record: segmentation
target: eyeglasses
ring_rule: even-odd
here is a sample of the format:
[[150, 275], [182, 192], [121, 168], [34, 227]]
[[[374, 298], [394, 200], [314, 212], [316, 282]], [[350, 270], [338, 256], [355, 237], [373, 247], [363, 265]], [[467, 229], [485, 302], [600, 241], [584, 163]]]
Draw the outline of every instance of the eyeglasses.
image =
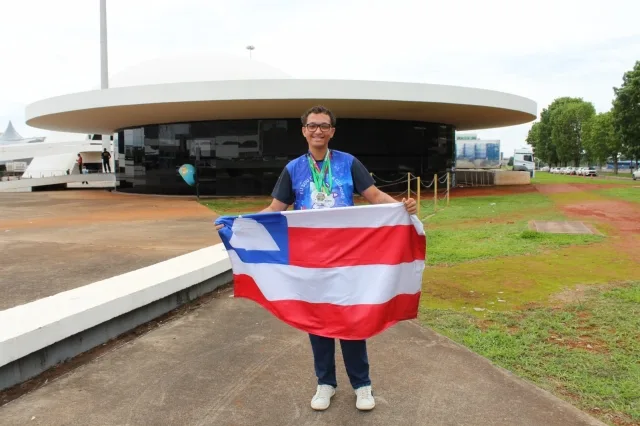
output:
[[332, 127], [332, 125], [327, 123], [319, 123], [321, 124], [315, 123], [308, 123], [302, 127], [304, 127], [308, 128], [306, 129], [311, 132], [315, 132], [319, 127], [322, 132], [329, 131]]

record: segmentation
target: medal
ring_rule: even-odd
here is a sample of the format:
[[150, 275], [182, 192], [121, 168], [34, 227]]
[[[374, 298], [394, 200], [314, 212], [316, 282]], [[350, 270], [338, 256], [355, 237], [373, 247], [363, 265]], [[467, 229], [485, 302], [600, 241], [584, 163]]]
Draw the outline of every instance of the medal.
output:
[[[320, 170], [314, 159], [312, 159], [310, 154], [308, 154], [308, 160], [317, 193], [316, 198], [317, 202], [322, 203], [325, 199], [329, 197], [332, 192], [332, 174], [330, 162], [330, 152], [328, 149], [324, 159], [322, 170]], [[328, 173], [328, 182], [325, 183], [325, 179]]]

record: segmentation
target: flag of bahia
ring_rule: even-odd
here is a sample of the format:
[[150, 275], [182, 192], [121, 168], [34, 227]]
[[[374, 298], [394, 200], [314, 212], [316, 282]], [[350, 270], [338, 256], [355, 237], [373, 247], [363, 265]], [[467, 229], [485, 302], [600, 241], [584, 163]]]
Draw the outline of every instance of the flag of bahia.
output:
[[426, 240], [423, 225], [416, 216], [408, 214], [403, 203], [386, 204], [314, 210], [303, 210], [221, 217], [214, 222], [225, 226], [218, 231], [230, 257], [234, 279], [234, 295], [255, 301], [285, 323], [303, 331], [321, 336], [351, 340], [368, 339], [400, 321], [416, 318], [421, 294], [422, 276], [425, 268]]

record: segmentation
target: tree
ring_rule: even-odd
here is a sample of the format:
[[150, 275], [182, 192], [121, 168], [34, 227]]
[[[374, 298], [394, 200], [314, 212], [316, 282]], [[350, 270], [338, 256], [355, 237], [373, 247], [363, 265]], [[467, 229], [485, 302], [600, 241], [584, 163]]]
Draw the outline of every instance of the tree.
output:
[[559, 159], [565, 163], [573, 162], [576, 167], [580, 165], [580, 161], [583, 151], [583, 130], [584, 126], [595, 114], [595, 108], [590, 102], [586, 102], [581, 99], [574, 99], [564, 103], [553, 111], [551, 117], [551, 142], [555, 147]]
[[555, 99], [547, 108], [542, 110], [540, 121], [534, 124], [531, 129], [527, 138], [527, 142], [533, 146], [536, 157], [551, 165], [559, 165], [563, 161], [566, 166], [567, 160], [561, 160], [558, 154], [556, 141], [552, 139], [554, 117], [559, 116], [559, 111], [563, 109], [567, 104], [585, 102], [580, 98], [563, 97]]
[[620, 88], [613, 88], [615, 96], [612, 109], [614, 126], [621, 139], [621, 151], [628, 157], [635, 160], [637, 166], [640, 156], [640, 61], [636, 61], [634, 68], [630, 71], [626, 72], [623, 77], [623, 82]]
[[540, 122], [535, 122], [532, 126], [527, 135], [526, 142], [533, 147], [535, 157], [541, 159], [546, 160], [548, 157], [548, 153], [545, 149], [546, 147], [541, 143], [540, 139], [540, 135], [542, 123]]
[[601, 165], [606, 162], [609, 158], [613, 158], [614, 164], [614, 172], [617, 173], [618, 165], [618, 154], [622, 148], [621, 139], [614, 128], [613, 115], [610, 111], [595, 116], [589, 121], [585, 123], [583, 139], [583, 146], [588, 160], [592, 165], [594, 161]]

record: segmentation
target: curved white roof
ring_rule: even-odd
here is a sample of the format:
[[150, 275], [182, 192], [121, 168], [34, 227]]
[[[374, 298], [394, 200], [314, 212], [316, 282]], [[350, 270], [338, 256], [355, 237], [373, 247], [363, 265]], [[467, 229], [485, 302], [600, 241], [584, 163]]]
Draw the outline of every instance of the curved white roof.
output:
[[85, 133], [108, 134], [120, 129], [144, 125], [203, 120], [267, 118], [297, 118], [312, 105], [321, 103], [332, 109], [339, 118], [361, 118], [423, 121], [455, 125], [458, 130], [493, 128], [529, 122], [537, 117], [537, 105], [533, 100], [500, 92], [454, 86], [425, 84], [346, 80], [318, 80], [296, 79], [277, 69], [255, 60], [222, 54], [200, 54], [152, 59], [113, 75], [110, 79], [110, 88], [60, 96], [36, 102], [26, 107], [27, 125], [52, 130]]
[[282, 79], [291, 78], [291, 76], [276, 68], [259, 61], [222, 53], [194, 53], [190, 54], [174, 55], [147, 60], [109, 76], [109, 88], [175, 83], [182, 82], [267, 79]]
[[536, 119], [537, 104], [529, 99], [500, 92], [451, 86], [363, 81], [286, 79], [282, 80], [256, 80], [180, 83], [116, 88], [71, 94], [43, 100], [26, 106], [26, 122], [30, 126], [53, 130], [86, 133], [109, 134], [119, 129], [144, 125], [203, 120], [266, 118], [297, 118], [310, 106], [321, 103], [333, 110], [338, 118], [358, 118], [412, 120], [456, 125], [457, 130], [492, 128], [525, 123]]

